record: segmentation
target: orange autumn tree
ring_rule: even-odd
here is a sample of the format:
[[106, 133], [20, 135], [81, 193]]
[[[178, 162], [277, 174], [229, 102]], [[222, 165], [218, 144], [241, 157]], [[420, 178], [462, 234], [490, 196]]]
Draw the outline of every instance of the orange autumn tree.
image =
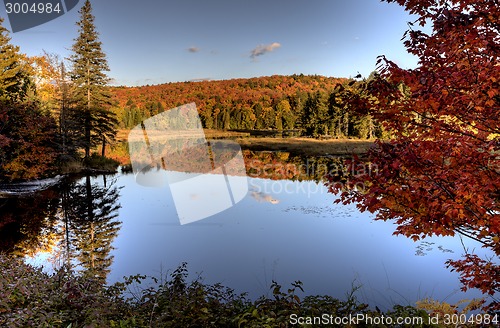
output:
[[[407, 51], [420, 59], [416, 69], [403, 69], [382, 55], [378, 60], [378, 75], [364, 83], [363, 92], [345, 96], [344, 101], [360, 112], [370, 114], [384, 124], [393, 136], [390, 141], [378, 141], [367, 154], [372, 170], [359, 170], [359, 161], [350, 162], [350, 175], [342, 177], [342, 184], [334, 177], [330, 177], [330, 191], [340, 195], [338, 202], [357, 203], [360, 209], [376, 213], [376, 220], [393, 220], [397, 226], [395, 233], [407, 236], [415, 240], [432, 235], [452, 236], [458, 234], [474, 239], [493, 251], [496, 256], [492, 258], [483, 258], [468, 252], [459, 260], [447, 262], [448, 267], [460, 273], [463, 289], [477, 288], [491, 296], [500, 291], [500, 174], [500, 96], [499, 92], [500, 70], [500, 0], [384, 0], [389, 3], [396, 2], [417, 17], [403, 38]], [[420, 28], [432, 26], [430, 34], [424, 33]], [[489, 306], [499, 308], [499, 303], [494, 301]]]

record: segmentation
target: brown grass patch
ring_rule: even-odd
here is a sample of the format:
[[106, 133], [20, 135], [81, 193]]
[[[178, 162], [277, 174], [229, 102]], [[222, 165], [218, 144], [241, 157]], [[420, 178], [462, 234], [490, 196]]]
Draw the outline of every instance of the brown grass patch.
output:
[[313, 156], [324, 156], [326, 155], [341, 156], [366, 153], [368, 149], [372, 146], [374, 142], [370, 140], [342, 139], [335, 139], [321, 140], [310, 138], [296, 137], [298, 138], [241, 138], [236, 140], [241, 146], [244, 149], [259, 151], [285, 151], [296, 155]]
[[[246, 137], [250, 135], [250, 133], [243, 132], [227, 131], [215, 130], [207, 129], [203, 129], [206, 138], [208, 139], [223, 138]], [[130, 130], [121, 129], [117, 132], [116, 139], [118, 141], [127, 141]], [[160, 135], [165, 134], [165, 131], [148, 131], [148, 135]]]
[[[240, 144], [241, 148], [256, 151], [279, 151], [288, 152], [294, 155], [311, 156], [324, 156], [328, 155], [337, 156], [347, 156], [355, 154], [360, 155], [366, 153], [369, 148], [374, 144], [374, 140], [344, 139], [318, 139], [302, 137], [277, 138], [269, 137], [247, 137], [248, 133], [213, 130], [208, 130], [204, 129], [206, 140], [222, 138], [232, 138], [237, 137], [236, 142]], [[122, 164], [129, 163], [128, 154], [124, 156], [119, 156], [111, 150], [106, 156], [119, 160]], [[122, 142], [127, 142], [129, 130], [120, 130], [116, 139]]]

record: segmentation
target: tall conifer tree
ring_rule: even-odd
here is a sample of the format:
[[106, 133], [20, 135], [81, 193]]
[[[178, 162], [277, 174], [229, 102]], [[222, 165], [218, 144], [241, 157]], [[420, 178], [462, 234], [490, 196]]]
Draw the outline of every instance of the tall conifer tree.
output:
[[109, 110], [110, 100], [110, 95], [106, 87], [109, 81], [109, 78], [106, 73], [109, 69], [106, 56], [102, 49], [102, 44], [99, 40], [99, 36], [94, 24], [94, 18], [90, 1], [86, 0], [80, 11], [81, 19], [77, 23], [79, 30], [79, 34], [74, 43], [72, 49], [73, 53], [70, 58], [73, 65], [72, 70], [70, 75], [74, 86], [74, 94], [75, 107], [80, 116], [80, 123], [82, 126], [83, 136], [81, 145], [84, 149], [86, 158], [90, 156], [90, 149], [102, 141], [104, 151], [107, 140], [113, 139], [116, 133], [116, 125], [117, 121], [114, 113]]
[[28, 75], [27, 65], [24, 63], [23, 58], [19, 51], [19, 47], [11, 44], [7, 29], [2, 26], [3, 20], [4, 19], [0, 18], [0, 99], [6, 100], [5, 99], [17, 101], [22, 100], [25, 98], [27, 90], [30, 84], [29, 73]]

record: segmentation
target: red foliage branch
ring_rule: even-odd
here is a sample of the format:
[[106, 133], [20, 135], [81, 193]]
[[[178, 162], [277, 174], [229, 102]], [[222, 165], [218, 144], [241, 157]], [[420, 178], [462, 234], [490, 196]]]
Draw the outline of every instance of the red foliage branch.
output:
[[[385, 0], [398, 3], [419, 17], [405, 34], [404, 43], [408, 51], [419, 57], [419, 67], [409, 70], [403, 69], [383, 56], [379, 57], [379, 75], [365, 84], [365, 88], [371, 97], [352, 96], [346, 102], [362, 111], [368, 110], [373, 117], [384, 122], [394, 137], [388, 142], [379, 141], [367, 154], [372, 170], [348, 175], [348, 185], [331, 184], [331, 191], [340, 195], [339, 203], [357, 202], [360, 209], [376, 212], [376, 220], [393, 220], [398, 225], [394, 234], [401, 234], [416, 240], [425, 236], [462, 234], [482, 243], [497, 255], [494, 259], [482, 260], [468, 253], [463, 261], [449, 261], [448, 264], [460, 273], [464, 288], [479, 288], [485, 293], [493, 294], [499, 291], [500, 281], [498, 258], [500, 254], [500, 82], [500, 5], [497, 0], [452, 0], [448, 1], [428, 0]], [[430, 35], [413, 28], [416, 22], [422, 26], [432, 22], [433, 28]], [[352, 168], [359, 164], [355, 161], [349, 164]], [[364, 185], [364, 190], [351, 187]]]

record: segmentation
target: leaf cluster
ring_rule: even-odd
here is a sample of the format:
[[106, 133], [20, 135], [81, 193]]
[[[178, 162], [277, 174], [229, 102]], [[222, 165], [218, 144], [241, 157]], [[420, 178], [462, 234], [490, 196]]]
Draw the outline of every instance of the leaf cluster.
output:
[[[364, 174], [353, 174], [347, 177], [352, 186], [363, 184], [364, 190], [353, 188], [347, 190], [332, 186], [332, 192], [340, 194], [339, 203], [357, 202], [360, 209], [374, 212], [378, 220], [392, 220], [397, 225], [395, 234], [401, 234], [416, 240], [432, 235], [451, 236], [459, 234], [481, 243], [495, 254], [494, 258], [479, 260], [472, 254], [466, 254], [464, 260], [447, 262], [449, 266], [460, 273], [464, 288], [478, 288], [489, 295], [499, 292], [498, 280], [500, 247], [500, 120], [500, 96], [499, 92], [500, 70], [500, 31], [498, 23], [500, 19], [500, 6], [497, 0], [456, 0], [448, 1], [428, 0], [391, 1], [403, 5], [408, 12], [419, 16], [402, 39], [407, 50], [419, 58], [419, 67], [410, 70], [401, 68], [383, 55], [378, 60], [378, 74], [364, 84], [369, 97], [358, 97], [348, 94], [344, 99], [360, 110], [368, 109], [374, 118], [383, 123], [392, 136], [391, 141], [378, 141], [368, 154], [368, 159], [377, 170]], [[432, 24], [432, 33], [428, 34], [416, 28], [415, 25]]]

